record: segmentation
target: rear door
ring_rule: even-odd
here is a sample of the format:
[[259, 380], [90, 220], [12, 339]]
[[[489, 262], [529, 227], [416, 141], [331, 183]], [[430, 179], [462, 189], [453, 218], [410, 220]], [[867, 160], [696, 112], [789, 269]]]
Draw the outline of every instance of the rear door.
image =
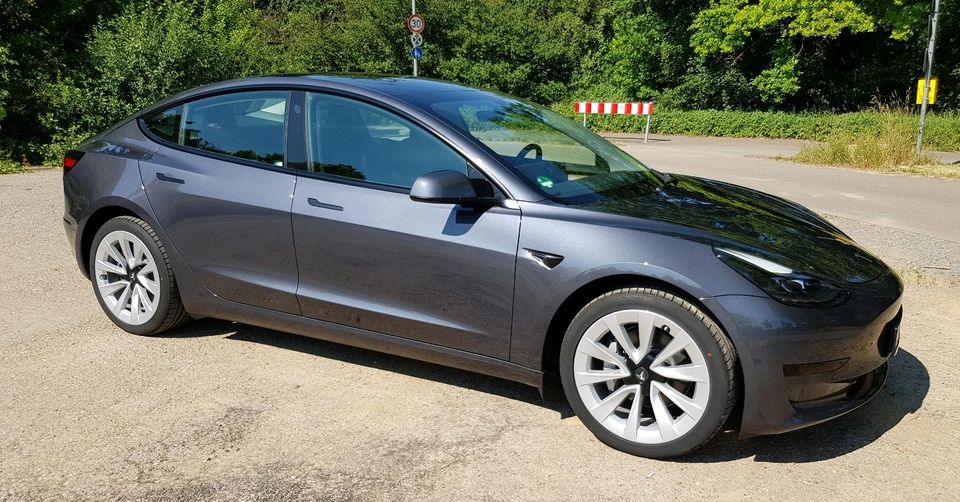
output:
[[207, 288], [222, 298], [246, 304], [300, 314], [296, 291], [298, 277], [290, 214], [297, 176], [286, 167], [285, 152], [286, 129], [290, 92], [269, 90], [230, 93], [192, 101], [166, 110], [144, 120], [143, 127], [161, 146], [150, 159], [140, 162], [141, 175], [150, 204], [169, 239]]
[[408, 191], [416, 177], [437, 170], [458, 170], [478, 180], [483, 178], [461, 155], [435, 136], [409, 120], [372, 105], [337, 96], [306, 93], [308, 172], [298, 181], [293, 206], [293, 222], [300, 276], [298, 297], [306, 316], [499, 358], [508, 359], [515, 268], [520, 221], [520, 211], [503, 207], [476, 210], [453, 204], [433, 204], [411, 201]]

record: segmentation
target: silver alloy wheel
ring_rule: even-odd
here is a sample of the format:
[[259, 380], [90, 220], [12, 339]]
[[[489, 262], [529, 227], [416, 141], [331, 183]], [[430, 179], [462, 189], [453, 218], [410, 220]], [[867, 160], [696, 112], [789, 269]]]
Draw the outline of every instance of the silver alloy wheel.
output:
[[159, 276], [155, 260], [146, 246], [138, 237], [128, 231], [118, 230], [106, 234], [97, 247], [94, 268], [97, 290], [104, 303], [113, 315], [125, 323], [132, 325], [141, 325], [150, 321], [155, 314], [159, 304], [160, 296]]
[[609, 431], [626, 440], [646, 444], [661, 444], [684, 436], [700, 421], [709, 399], [710, 376], [703, 353], [687, 332], [670, 319], [660, 314], [644, 310], [621, 310], [604, 316], [592, 324], [579, 339], [573, 362], [574, 378], [579, 396], [593, 418]]

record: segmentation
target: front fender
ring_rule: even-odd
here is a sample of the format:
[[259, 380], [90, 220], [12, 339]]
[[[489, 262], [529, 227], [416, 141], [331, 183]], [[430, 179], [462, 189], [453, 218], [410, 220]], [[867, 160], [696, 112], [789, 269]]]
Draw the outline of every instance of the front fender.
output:
[[[716, 258], [710, 244], [671, 233], [643, 227], [612, 226], [587, 219], [575, 220], [557, 217], [557, 208], [539, 204], [523, 204], [520, 242], [516, 268], [513, 329], [511, 339], [511, 362], [538, 370], [544, 368], [543, 351], [551, 323], [561, 308], [579, 308], [580, 304], [564, 307], [566, 301], [582, 289], [605, 279], [635, 277], [668, 284], [691, 298], [700, 299], [729, 294], [757, 295], [762, 293], [739, 274]], [[554, 268], [545, 267], [531, 251], [564, 257]], [[568, 312], [570, 318], [576, 312]]]

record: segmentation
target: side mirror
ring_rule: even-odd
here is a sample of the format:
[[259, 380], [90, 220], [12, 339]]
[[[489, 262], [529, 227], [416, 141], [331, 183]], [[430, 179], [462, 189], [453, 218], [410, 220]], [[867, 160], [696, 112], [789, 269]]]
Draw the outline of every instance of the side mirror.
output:
[[463, 204], [494, 204], [497, 200], [491, 196], [479, 196], [473, 181], [461, 172], [449, 170], [443, 170], [424, 174], [416, 179], [410, 193], [410, 198], [416, 201], [430, 203]]

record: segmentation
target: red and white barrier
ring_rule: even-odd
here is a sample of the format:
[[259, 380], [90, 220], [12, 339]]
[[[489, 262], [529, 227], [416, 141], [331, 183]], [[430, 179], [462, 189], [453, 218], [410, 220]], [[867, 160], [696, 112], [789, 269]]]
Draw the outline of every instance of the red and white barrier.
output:
[[574, 112], [583, 114], [583, 126], [587, 128], [587, 114], [594, 114], [619, 115], [645, 115], [647, 119], [644, 138], [644, 143], [647, 142], [650, 130], [651, 117], [654, 112], [654, 102], [585, 102], [574, 102]]
[[593, 114], [607, 114], [630, 115], [652, 115], [654, 111], [654, 102], [622, 102], [618, 103], [606, 102], [578, 102], [574, 104], [574, 113]]

